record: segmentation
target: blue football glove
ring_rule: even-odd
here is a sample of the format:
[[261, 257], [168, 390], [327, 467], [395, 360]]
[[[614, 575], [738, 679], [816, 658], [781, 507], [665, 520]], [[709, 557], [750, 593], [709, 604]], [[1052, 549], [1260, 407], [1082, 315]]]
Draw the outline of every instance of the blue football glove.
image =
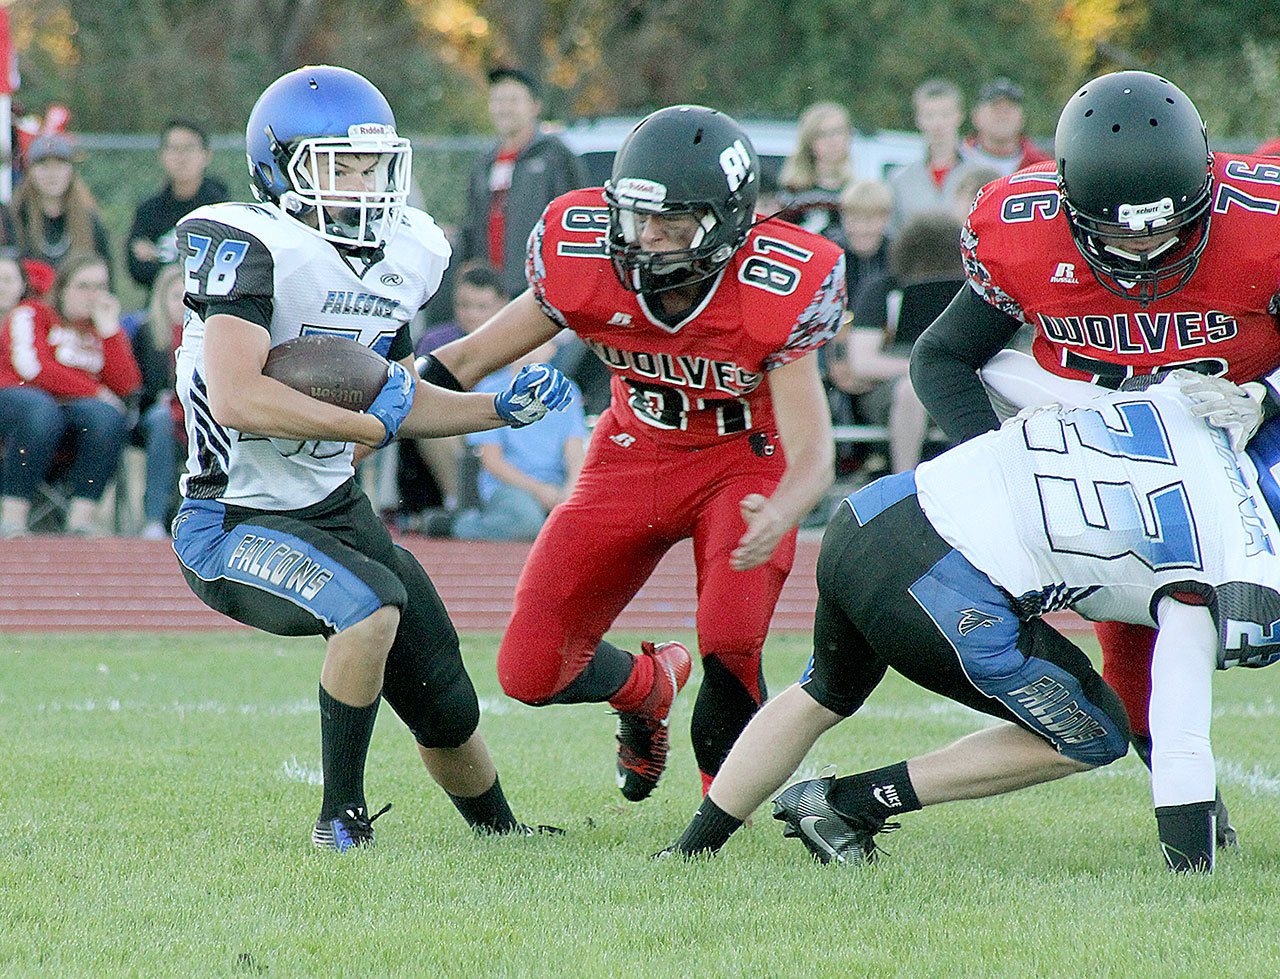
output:
[[495, 396], [494, 403], [496, 412], [513, 428], [523, 427], [541, 419], [551, 410], [562, 410], [572, 399], [571, 382], [561, 372], [547, 364], [530, 364], [521, 369], [508, 389]]
[[386, 429], [386, 437], [379, 443], [378, 448], [385, 446], [394, 438], [399, 428], [412, 409], [416, 390], [416, 379], [413, 374], [398, 362], [391, 362], [388, 368], [387, 379], [378, 395], [366, 411], [383, 423]]

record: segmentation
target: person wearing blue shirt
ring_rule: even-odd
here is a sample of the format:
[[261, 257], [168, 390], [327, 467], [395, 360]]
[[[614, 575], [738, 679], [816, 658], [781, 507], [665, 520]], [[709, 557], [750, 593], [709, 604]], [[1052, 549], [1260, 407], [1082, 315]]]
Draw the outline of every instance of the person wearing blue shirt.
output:
[[[461, 511], [453, 521], [452, 536], [461, 539], [500, 540], [534, 540], [551, 510], [568, 496], [583, 461], [587, 434], [581, 396], [574, 386], [574, 401], [563, 411], [543, 419], [539, 425], [516, 430], [497, 430], [466, 435], [467, 444], [478, 452], [480, 463], [477, 488], [481, 506]], [[476, 391], [500, 391], [508, 387], [514, 367], [490, 375], [474, 386]]]

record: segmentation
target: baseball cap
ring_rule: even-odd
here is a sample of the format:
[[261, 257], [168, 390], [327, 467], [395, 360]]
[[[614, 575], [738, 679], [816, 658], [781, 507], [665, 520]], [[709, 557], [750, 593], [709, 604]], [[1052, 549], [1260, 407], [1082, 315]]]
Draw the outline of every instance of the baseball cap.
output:
[[1005, 76], [998, 76], [983, 85], [978, 94], [977, 103], [982, 104], [1004, 99], [1020, 104], [1024, 101], [1025, 93], [1021, 86]]
[[45, 159], [52, 158], [69, 161], [73, 161], [75, 156], [75, 149], [72, 141], [68, 136], [58, 133], [50, 133], [39, 136], [33, 140], [27, 151], [27, 163], [31, 165]]

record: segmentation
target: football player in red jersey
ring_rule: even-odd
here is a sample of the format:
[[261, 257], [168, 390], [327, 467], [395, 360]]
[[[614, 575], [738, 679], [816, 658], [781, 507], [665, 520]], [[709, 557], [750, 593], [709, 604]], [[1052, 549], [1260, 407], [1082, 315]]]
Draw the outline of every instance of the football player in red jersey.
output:
[[532, 705], [606, 701], [619, 713], [618, 776], [624, 797], [637, 802], [650, 794], [665, 766], [670, 705], [691, 670], [688, 652], [679, 643], [644, 644], [636, 656], [602, 637], [674, 543], [692, 537], [697, 575], [697, 635], [705, 673], [693, 714], [692, 739], [705, 790], [737, 736], [765, 698], [760, 655], [770, 619], [794, 556], [796, 525], [833, 482], [833, 436], [814, 352], [837, 331], [845, 306], [843, 255], [831, 242], [780, 221], [756, 221], [759, 163], [747, 136], [732, 118], [706, 107], [675, 105], [649, 115], [623, 141], [606, 187], [571, 192], [551, 202], [529, 240], [528, 289], [474, 334], [440, 348], [421, 371], [434, 382], [465, 387], [568, 327], [612, 369], [612, 402], [595, 427], [584, 467], [570, 498], [551, 513], [524, 568], [498, 659], [499, 678], [507, 694]]
[[[1115, 389], [1128, 378], [1183, 366], [1248, 385], [1269, 414], [1280, 409], [1276, 396], [1280, 346], [1280, 165], [1261, 157], [1209, 152], [1205, 126], [1191, 101], [1172, 83], [1148, 72], [1126, 71], [1102, 76], [1084, 85], [1064, 107], [1055, 135], [1056, 164], [1038, 164], [985, 186], [974, 205], [961, 238], [969, 284], [919, 340], [913, 352], [910, 376], [931, 417], [959, 441], [998, 426], [989, 396], [1013, 409], [1045, 401], [1071, 402], [1100, 388]], [[1147, 716], [1153, 631], [1140, 626], [1098, 624], [1106, 678], [1125, 702], [1139, 752], [1149, 764], [1150, 741]], [[1035, 330], [1031, 359], [1002, 349], [1023, 323]], [[1235, 842], [1223, 808], [1219, 814], [1220, 845]]]

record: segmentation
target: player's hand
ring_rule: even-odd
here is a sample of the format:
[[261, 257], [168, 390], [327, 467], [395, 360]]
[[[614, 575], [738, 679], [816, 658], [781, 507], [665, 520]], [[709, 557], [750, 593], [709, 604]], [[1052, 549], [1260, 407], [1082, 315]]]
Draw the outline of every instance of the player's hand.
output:
[[769, 559], [783, 536], [791, 529], [791, 524], [768, 498], [760, 494], [749, 494], [740, 501], [740, 510], [747, 529], [741, 538], [737, 547], [730, 555], [731, 568], [736, 571], [744, 571], [757, 567]]
[[508, 389], [494, 396], [494, 405], [498, 415], [513, 428], [523, 427], [540, 420], [551, 410], [562, 410], [573, 399], [570, 381], [561, 372], [547, 364], [530, 364], [521, 369]]
[[376, 448], [386, 446], [395, 436], [399, 428], [412, 409], [416, 391], [417, 381], [413, 374], [398, 362], [391, 362], [388, 367], [387, 379], [378, 395], [369, 407], [367, 413], [377, 418], [385, 427], [386, 435]]
[[1263, 401], [1266, 391], [1263, 384], [1251, 382], [1239, 386], [1223, 378], [1200, 376], [1180, 384], [1180, 390], [1194, 401], [1191, 410], [1193, 414], [1206, 420], [1211, 426], [1221, 429], [1227, 434], [1234, 453], [1242, 452], [1263, 421]]

